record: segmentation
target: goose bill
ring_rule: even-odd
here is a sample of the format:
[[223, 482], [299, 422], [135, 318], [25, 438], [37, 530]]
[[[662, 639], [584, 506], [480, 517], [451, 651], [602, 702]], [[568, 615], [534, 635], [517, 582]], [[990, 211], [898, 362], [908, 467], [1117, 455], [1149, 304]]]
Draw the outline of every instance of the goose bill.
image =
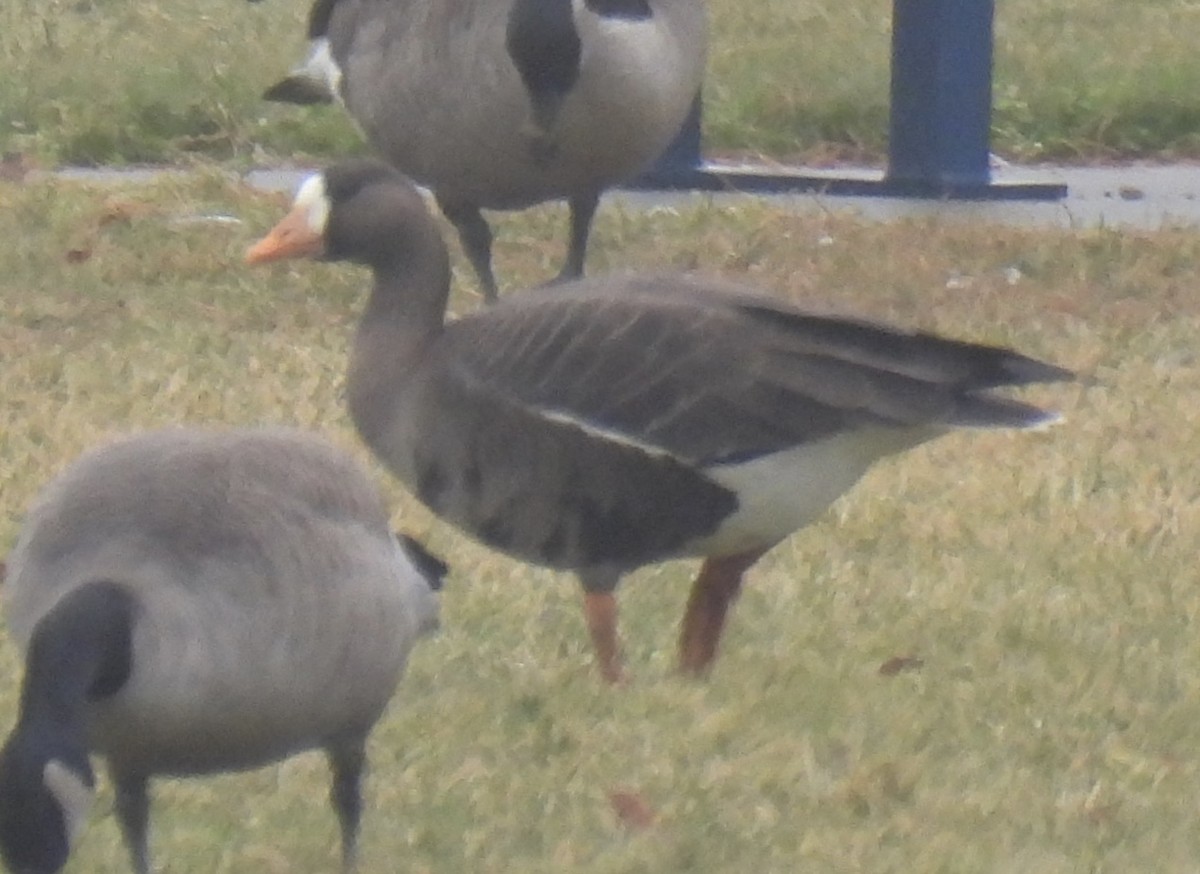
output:
[[261, 239], [248, 249], [244, 259], [250, 264], [257, 264], [294, 258], [319, 256], [323, 252], [324, 243], [321, 235], [312, 229], [307, 210], [303, 209], [293, 209]]

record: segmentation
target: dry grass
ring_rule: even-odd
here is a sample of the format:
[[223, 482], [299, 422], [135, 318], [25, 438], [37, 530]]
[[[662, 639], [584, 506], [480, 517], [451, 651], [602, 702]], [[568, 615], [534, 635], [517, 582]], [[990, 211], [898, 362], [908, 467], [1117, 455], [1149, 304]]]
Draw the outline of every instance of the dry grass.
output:
[[[400, 523], [453, 562], [441, 636], [419, 650], [390, 714], [374, 738], [362, 872], [917, 871], [1193, 871], [1200, 849], [1196, 818], [1200, 705], [1196, 540], [1200, 502], [1200, 374], [1196, 366], [1200, 242], [1193, 233], [1017, 230], [929, 220], [873, 225], [834, 215], [799, 216], [751, 202], [644, 214], [601, 211], [592, 268], [674, 265], [744, 279], [794, 301], [822, 300], [888, 319], [1016, 346], [1084, 370], [1095, 385], [1044, 389], [1037, 396], [1067, 412], [1066, 424], [1041, 434], [957, 435], [879, 467], [822, 521], [781, 546], [753, 572], [711, 681], [686, 683], [672, 674], [674, 632], [692, 568], [680, 562], [639, 572], [621, 591], [632, 683], [621, 691], [602, 687], [592, 672], [574, 581], [500, 558], [438, 524], [376, 468]], [[363, 457], [339, 398], [348, 336], [366, 278], [354, 269], [302, 264], [252, 272], [238, 262], [246, 244], [278, 217], [284, 203], [209, 173], [122, 192], [55, 183], [0, 187], [0, 407], [0, 549], [11, 544], [24, 509], [40, 484], [82, 450], [115, 433], [172, 422], [288, 422], [318, 429]], [[303, 873], [335, 870], [337, 847], [322, 760], [312, 755], [243, 776], [158, 783], [152, 848], [163, 871]], [[561, 253], [557, 212], [547, 209], [501, 221], [499, 267], [511, 286], [545, 277]], [[106, 792], [69, 871], [127, 872]], [[13, 720], [19, 664], [4, 643], [0, 727]], [[454, 307], [474, 307], [475, 297], [457, 291]], [[242, 224], [196, 220], [217, 213]]]

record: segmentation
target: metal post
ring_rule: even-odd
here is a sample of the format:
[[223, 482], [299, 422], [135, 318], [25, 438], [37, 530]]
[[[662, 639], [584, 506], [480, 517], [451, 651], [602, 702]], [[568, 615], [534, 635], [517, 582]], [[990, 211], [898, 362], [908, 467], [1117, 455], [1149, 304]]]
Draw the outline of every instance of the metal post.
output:
[[754, 193], [809, 192], [846, 195], [996, 200], [1051, 200], [1066, 197], [1066, 186], [1058, 183], [991, 182], [989, 156], [994, 0], [893, 0], [892, 70], [889, 154], [887, 174], [807, 171], [802, 168], [731, 166], [705, 161], [701, 154], [701, 102], [698, 96], [678, 136], [656, 163], [625, 187], [633, 189], [731, 191]]
[[651, 172], [667, 177], [679, 175], [684, 176], [695, 171], [703, 165], [701, 150], [701, 130], [702, 94], [698, 93], [678, 134], [664, 152], [656, 161]]
[[994, 0], [895, 0], [893, 10], [891, 101], [888, 180], [920, 184], [939, 190], [987, 186], [990, 181], [989, 156]]

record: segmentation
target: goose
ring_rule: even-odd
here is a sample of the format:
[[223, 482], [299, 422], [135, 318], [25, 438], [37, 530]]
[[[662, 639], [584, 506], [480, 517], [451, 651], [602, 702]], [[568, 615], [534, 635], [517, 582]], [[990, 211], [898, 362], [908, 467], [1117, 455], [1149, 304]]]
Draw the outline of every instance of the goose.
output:
[[702, 558], [680, 631], [680, 668], [703, 675], [714, 660], [729, 605], [740, 589], [743, 574], [770, 548], [817, 517], [877, 460], [959, 428], [1030, 428], [1051, 423], [1057, 416], [991, 391], [1000, 387], [1069, 380], [1071, 371], [1008, 350], [793, 308], [744, 288], [682, 274], [593, 277], [504, 297], [502, 303], [447, 323], [450, 275], [446, 248], [420, 194], [408, 180], [378, 161], [359, 160], [335, 165], [304, 180], [289, 214], [246, 252], [250, 264], [304, 256], [361, 263], [372, 270], [375, 282], [356, 330], [347, 379], [349, 413], [368, 448], [431, 510], [484, 543], [527, 562], [577, 573], [583, 587], [585, 616], [601, 673], [609, 682], [622, 679], [614, 590], [623, 575], [644, 565], [684, 556]]
[[496, 300], [497, 286], [491, 263], [492, 232], [480, 209], [516, 209], [563, 197], [569, 204], [569, 246], [557, 282], [582, 275], [591, 223], [603, 191], [632, 177], [662, 153], [680, 129], [700, 88], [706, 53], [706, 15], [701, 0], [316, 0], [309, 15], [310, 57], [288, 77], [266, 91], [267, 98], [312, 103], [332, 94], [342, 103], [374, 149], [397, 168], [433, 191], [441, 210], [455, 227], [487, 301]]
[[412, 540], [392, 535], [384, 503], [363, 470], [347, 456], [307, 433], [282, 429], [176, 429], [140, 433], [86, 454], [45, 487], [30, 511], [9, 560], [4, 596], [9, 632], [25, 653], [17, 721], [0, 754], [0, 855], [10, 870], [24, 874], [51, 874], [62, 869], [86, 816], [95, 783], [89, 754], [103, 756], [115, 788], [117, 816], [136, 874], [148, 874], [149, 778], [159, 775], [198, 775], [260, 766], [315, 747], [325, 750], [332, 772], [330, 799], [340, 823], [344, 871], [355, 868], [366, 738], [392, 695], [416, 638], [437, 626], [436, 590], [447, 567]]

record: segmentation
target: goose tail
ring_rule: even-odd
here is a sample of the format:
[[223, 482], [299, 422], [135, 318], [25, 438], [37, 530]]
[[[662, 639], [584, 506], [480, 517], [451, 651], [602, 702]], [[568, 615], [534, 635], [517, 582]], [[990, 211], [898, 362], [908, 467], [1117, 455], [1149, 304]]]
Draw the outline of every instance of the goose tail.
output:
[[1073, 371], [1014, 352], [1006, 350], [996, 350], [1002, 353], [999, 357], [996, 376], [986, 387], [1006, 385], [1011, 386], [1019, 386], [1043, 383], [1070, 382], [1076, 380], [1077, 376]]
[[1043, 409], [1029, 403], [989, 394], [968, 393], [960, 397], [958, 404], [948, 423], [960, 428], [1043, 430], [1060, 423], [1064, 417], [1056, 411]]
[[309, 55], [304, 62], [290, 71], [288, 75], [268, 88], [262, 96], [265, 101], [303, 105], [329, 104], [337, 101], [337, 84], [340, 79], [340, 69], [332, 56], [328, 39], [320, 36], [312, 41]]

